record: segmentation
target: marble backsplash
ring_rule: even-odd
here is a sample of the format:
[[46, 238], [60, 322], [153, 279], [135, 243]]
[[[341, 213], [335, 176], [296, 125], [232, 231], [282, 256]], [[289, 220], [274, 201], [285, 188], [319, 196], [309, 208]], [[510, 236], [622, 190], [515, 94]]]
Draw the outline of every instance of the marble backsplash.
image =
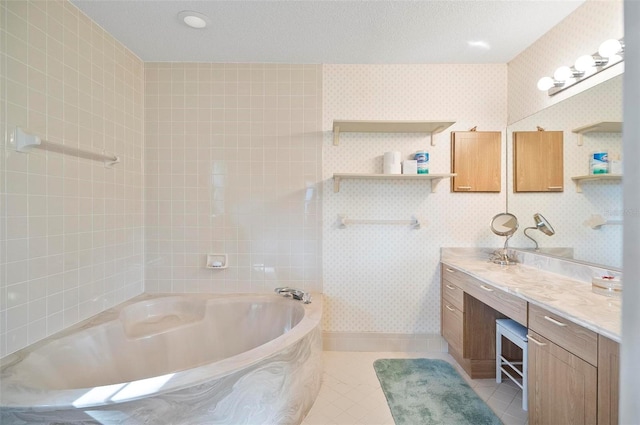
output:
[[[508, 249], [510, 257], [517, 259], [517, 263], [526, 266], [561, 275], [584, 283], [591, 284], [593, 277], [608, 276], [619, 277], [622, 282], [622, 271], [617, 268], [582, 262], [571, 258], [572, 252], [572, 248], [549, 248], [542, 252], [537, 252], [528, 250]], [[451, 248], [443, 247], [441, 250], [441, 260], [445, 262], [447, 258], [464, 256], [466, 257], [485, 258], [489, 263], [491, 255], [497, 248]]]

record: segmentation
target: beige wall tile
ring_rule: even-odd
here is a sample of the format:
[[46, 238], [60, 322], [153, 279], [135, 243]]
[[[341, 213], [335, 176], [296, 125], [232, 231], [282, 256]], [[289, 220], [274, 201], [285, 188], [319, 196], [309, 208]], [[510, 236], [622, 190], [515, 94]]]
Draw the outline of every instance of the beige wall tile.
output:
[[[123, 163], [107, 171], [101, 163], [37, 149], [29, 153], [17, 153], [4, 143], [1, 147], [1, 176], [8, 190], [2, 195], [1, 221], [0, 246], [11, 255], [1, 255], [0, 316], [10, 318], [0, 330], [0, 357], [135, 295], [142, 291], [143, 277], [139, 271], [142, 254], [142, 217], [140, 206], [142, 197], [143, 71], [143, 63], [67, 1], [10, 1], [0, 3], [3, 32], [8, 21], [0, 53], [6, 66], [2, 68], [2, 125], [7, 124], [9, 129], [19, 126], [52, 142], [92, 149], [99, 152], [108, 147], [123, 156]], [[7, 285], [11, 286], [13, 304], [7, 304]], [[39, 302], [21, 302], [26, 287], [28, 298]], [[106, 247], [104, 234], [114, 236]], [[118, 69], [119, 82], [109, 69]], [[117, 206], [106, 211], [105, 205]]]

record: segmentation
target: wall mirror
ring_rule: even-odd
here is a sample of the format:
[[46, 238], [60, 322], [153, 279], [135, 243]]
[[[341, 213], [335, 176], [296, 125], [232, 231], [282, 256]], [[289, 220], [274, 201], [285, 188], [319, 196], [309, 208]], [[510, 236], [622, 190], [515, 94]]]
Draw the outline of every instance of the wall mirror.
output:
[[[622, 74], [610, 79], [512, 124], [507, 127], [507, 179], [509, 183], [506, 210], [518, 217], [531, 217], [536, 213], [540, 213], [553, 224], [555, 231], [553, 238], [540, 238], [538, 242], [543, 253], [545, 248], [556, 247], [571, 248], [576, 260], [617, 268], [622, 267], [622, 181], [620, 177], [610, 176], [596, 180], [589, 179], [590, 156], [595, 152], [608, 152], [610, 158], [622, 155], [622, 135], [620, 131], [622, 119]], [[526, 131], [535, 131], [538, 127], [551, 130], [562, 131], [564, 136], [563, 151], [564, 164], [563, 177], [563, 191], [559, 193], [541, 192], [513, 192], [513, 132]], [[510, 247], [531, 247], [531, 242], [519, 231], [511, 238]], [[550, 161], [543, 154], [536, 161]], [[599, 227], [592, 223], [604, 223]]]

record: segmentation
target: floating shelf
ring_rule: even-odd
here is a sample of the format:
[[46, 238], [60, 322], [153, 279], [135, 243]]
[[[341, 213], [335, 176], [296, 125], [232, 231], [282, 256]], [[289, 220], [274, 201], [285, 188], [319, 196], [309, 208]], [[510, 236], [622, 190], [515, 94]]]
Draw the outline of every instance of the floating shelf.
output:
[[578, 176], [572, 177], [572, 179], [576, 185], [576, 191], [580, 193], [582, 192], [582, 183], [592, 181], [621, 181], [623, 176], [618, 174], [601, 174], [597, 175], [588, 175]]
[[583, 146], [583, 135], [589, 133], [618, 133], [622, 132], [622, 122], [598, 122], [592, 124], [586, 125], [572, 130], [572, 132], [577, 134], [578, 138], [577, 142], [578, 146]]
[[449, 174], [370, 174], [348, 173], [334, 173], [333, 177], [334, 181], [334, 192], [340, 192], [340, 184], [343, 179], [353, 179], [376, 180], [414, 180], [431, 181], [431, 192], [435, 192], [438, 184], [441, 180], [447, 178], [454, 177], [458, 174], [453, 173]]
[[334, 120], [333, 125], [333, 143], [335, 146], [339, 145], [339, 139], [340, 133], [351, 132], [374, 133], [425, 133], [430, 134], [431, 140], [431, 146], [435, 145], [433, 135], [441, 132], [455, 123], [453, 120], [441, 121], [383, 121], [371, 120], [367, 121], [357, 120]]

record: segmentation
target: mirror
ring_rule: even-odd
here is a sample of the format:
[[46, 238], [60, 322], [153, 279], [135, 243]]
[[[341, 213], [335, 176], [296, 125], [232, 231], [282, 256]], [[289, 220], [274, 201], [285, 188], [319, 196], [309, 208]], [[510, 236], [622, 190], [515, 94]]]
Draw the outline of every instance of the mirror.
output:
[[537, 213], [534, 216], [535, 226], [525, 228], [524, 232], [525, 236], [532, 240], [535, 244], [535, 250], [539, 252], [539, 247], [537, 241], [531, 236], [527, 234], [527, 230], [536, 229], [541, 231], [548, 236], [551, 236], [555, 234], [555, 232], [553, 228], [541, 214]]
[[508, 255], [507, 250], [507, 245], [509, 240], [519, 227], [518, 221], [515, 215], [508, 213], [500, 213], [493, 217], [490, 223], [491, 230], [497, 235], [506, 237], [503, 248], [494, 252], [491, 258], [491, 261], [497, 264], [506, 265], [515, 264], [516, 260]]
[[493, 217], [490, 224], [491, 229], [496, 235], [509, 237], [515, 233], [519, 226], [517, 219], [513, 214], [505, 213], [501, 213]]
[[[573, 249], [572, 257], [577, 260], [606, 266], [610, 268], [622, 268], [622, 218], [623, 212], [621, 179], [614, 176], [601, 180], [583, 180], [579, 179], [590, 174], [590, 158], [594, 152], [607, 152], [610, 159], [622, 154], [622, 135], [619, 130], [622, 119], [622, 75], [619, 75], [542, 110], [533, 115], [511, 124], [507, 128], [507, 178], [508, 185], [506, 211], [518, 217], [530, 217], [540, 212], [554, 224], [555, 234], [553, 238], [537, 238], [542, 252], [552, 247]], [[538, 126], [548, 131], [562, 131], [564, 135], [563, 151], [564, 167], [562, 192], [530, 193], [513, 191], [513, 131], [535, 131]], [[531, 243], [522, 232], [515, 233], [510, 242], [510, 247], [530, 247]], [[581, 133], [579, 129], [598, 123], [608, 124], [590, 132]], [[602, 217], [598, 224], [607, 223], [600, 226], [593, 225], [593, 216]], [[547, 161], [546, 157], [539, 157], [536, 161]]]

